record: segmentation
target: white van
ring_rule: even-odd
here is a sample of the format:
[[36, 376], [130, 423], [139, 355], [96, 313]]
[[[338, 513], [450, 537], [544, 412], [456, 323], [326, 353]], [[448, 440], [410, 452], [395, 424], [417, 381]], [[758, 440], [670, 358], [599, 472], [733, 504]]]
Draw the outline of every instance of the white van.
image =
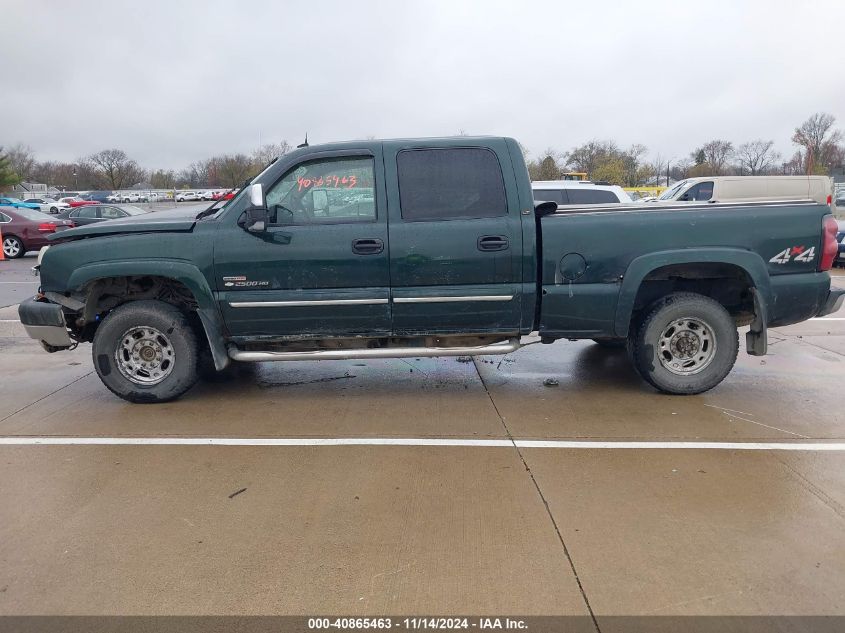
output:
[[825, 176], [726, 176], [722, 177], [700, 177], [683, 180], [672, 186], [657, 198], [657, 202], [685, 202], [689, 201], [726, 202], [776, 200], [803, 200], [812, 199], [819, 203], [828, 205], [832, 204], [833, 184], [832, 178]]

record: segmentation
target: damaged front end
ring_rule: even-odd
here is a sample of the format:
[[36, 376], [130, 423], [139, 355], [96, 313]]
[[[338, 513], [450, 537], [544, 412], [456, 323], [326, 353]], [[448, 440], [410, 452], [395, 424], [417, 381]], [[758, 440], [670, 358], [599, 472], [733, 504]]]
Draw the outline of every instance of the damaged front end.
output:
[[19, 315], [22, 323], [28, 335], [32, 338], [39, 341], [44, 349], [48, 352], [53, 352], [70, 349], [76, 346], [77, 342], [72, 339], [69, 333], [62, 306], [51, 302], [42, 301], [37, 297], [32, 297], [22, 302], [19, 307]]

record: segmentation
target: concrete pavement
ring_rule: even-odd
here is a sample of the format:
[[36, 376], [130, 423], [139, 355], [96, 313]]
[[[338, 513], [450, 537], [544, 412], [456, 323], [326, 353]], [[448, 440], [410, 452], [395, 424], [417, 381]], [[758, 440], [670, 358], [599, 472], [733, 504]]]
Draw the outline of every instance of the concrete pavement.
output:
[[[217, 446], [137, 445], [0, 446], [0, 614], [550, 614], [595, 615], [598, 630], [615, 630], [612, 615], [845, 614], [845, 452], [811, 448], [845, 442], [845, 420], [838, 385], [845, 375], [845, 313], [773, 332], [769, 357], [740, 356], [735, 370], [721, 386], [701, 396], [671, 397], [657, 394], [637, 379], [624, 354], [583, 342], [532, 346], [503, 358], [315, 362], [250, 365], [228, 382], [199, 385], [178, 402], [153, 406], [131, 405], [111, 396], [92, 372], [89, 346], [49, 356], [10, 322], [0, 338], [0, 438], [284, 438], [388, 440], [395, 438], [504, 440], [504, 446], [403, 446], [397, 445]], [[653, 448], [519, 448], [507, 442], [513, 439], [648, 441]], [[807, 444], [807, 451], [680, 449], [662, 444], [681, 441]], [[13, 309], [0, 310], [0, 320], [14, 321]], [[542, 385], [551, 376], [559, 386]]]

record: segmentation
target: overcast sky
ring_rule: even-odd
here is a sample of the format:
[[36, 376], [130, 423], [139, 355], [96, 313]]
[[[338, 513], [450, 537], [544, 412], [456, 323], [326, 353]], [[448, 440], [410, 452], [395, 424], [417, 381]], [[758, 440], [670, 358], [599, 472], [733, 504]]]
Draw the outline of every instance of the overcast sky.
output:
[[650, 155], [681, 158], [707, 139], [722, 138], [738, 143], [757, 138], [772, 139], [783, 154], [792, 154], [792, 130], [814, 111], [831, 112], [845, 129], [845, 1], [733, 1], [475, 2], [377, 2], [121, 1], [2, 0], [0, 52], [0, 145], [29, 144], [40, 159], [69, 160], [106, 148], [120, 147], [146, 168], [178, 168], [214, 154], [252, 151], [260, 141], [299, 143], [307, 130], [311, 144], [356, 138], [469, 134], [510, 135], [521, 141], [535, 157], [549, 146], [563, 151], [593, 138], [648, 145]]

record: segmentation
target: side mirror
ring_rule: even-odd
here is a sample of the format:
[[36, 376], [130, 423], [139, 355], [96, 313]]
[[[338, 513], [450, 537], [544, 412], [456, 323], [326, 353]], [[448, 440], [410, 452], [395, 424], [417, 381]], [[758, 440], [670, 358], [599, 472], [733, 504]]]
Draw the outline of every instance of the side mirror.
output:
[[263, 193], [263, 189], [262, 184], [251, 184], [249, 193], [250, 203], [252, 207], [256, 207], [263, 208], [265, 205]]
[[246, 219], [244, 223], [244, 227], [247, 231], [255, 233], [265, 232], [269, 219], [269, 214], [264, 202], [263, 189], [261, 184], [252, 184], [249, 191], [250, 206], [246, 211]]

